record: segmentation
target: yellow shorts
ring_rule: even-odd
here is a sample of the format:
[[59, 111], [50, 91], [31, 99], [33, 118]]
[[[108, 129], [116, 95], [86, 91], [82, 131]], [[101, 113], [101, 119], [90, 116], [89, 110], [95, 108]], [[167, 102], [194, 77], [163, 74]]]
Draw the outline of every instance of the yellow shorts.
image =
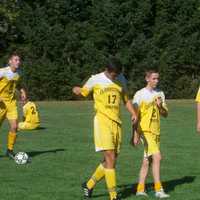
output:
[[152, 156], [152, 155], [160, 152], [160, 135], [154, 134], [150, 132], [143, 132], [141, 136], [142, 142], [143, 140], [144, 148], [144, 157], [147, 157]]
[[5, 118], [7, 118], [9, 120], [17, 120], [18, 116], [16, 101], [7, 102], [1, 101], [0, 104], [0, 124], [2, 123]]
[[37, 124], [33, 124], [26, 122], [19, 122], [18, 125], [18, 130], [33, 130], [39, 127], [40, 124], [39, 123]]
[[121, 139], [121, 124], [118, 123], [112, 120], [101, 114], [96, 114], [95, 118], [94, 119], [94, 136], [95, 148], [98, 153], [98, 151], [109, 150], [115, 150], [116, 153], [119, 153], [120, 149]]

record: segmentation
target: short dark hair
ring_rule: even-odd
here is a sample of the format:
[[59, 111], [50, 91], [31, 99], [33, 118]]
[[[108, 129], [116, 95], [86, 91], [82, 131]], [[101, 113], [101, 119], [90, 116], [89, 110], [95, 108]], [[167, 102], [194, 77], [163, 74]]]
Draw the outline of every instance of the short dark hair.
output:
[[145, 73], [145, 77], [149, 77], [151, 74], [155, 73], [159, 73], [158, 70], [154, 69], [148, 69], [150, 70], [146, 70]]
[[15, 51], [11, 53], [10, 54], [8, 58], [10, 59], [15, 56], [21, 57], [19, 53]]
[[107, 62], [106, 67], [106, 68], [108, 71], [109, 72], [115, 72], [119, 74], [122, 72], [122, 65], [120, 61], [120, 60], [115, 57], [110, 57]]

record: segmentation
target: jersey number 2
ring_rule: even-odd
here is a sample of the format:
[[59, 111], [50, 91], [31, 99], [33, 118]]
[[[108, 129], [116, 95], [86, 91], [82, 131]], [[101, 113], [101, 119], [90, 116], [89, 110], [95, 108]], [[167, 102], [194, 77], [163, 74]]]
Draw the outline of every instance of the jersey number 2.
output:
[[31, 111], [33, 112], [31, 112], [33, 115], [36, 114], [35, 108], [32, 106], [31, 107]]

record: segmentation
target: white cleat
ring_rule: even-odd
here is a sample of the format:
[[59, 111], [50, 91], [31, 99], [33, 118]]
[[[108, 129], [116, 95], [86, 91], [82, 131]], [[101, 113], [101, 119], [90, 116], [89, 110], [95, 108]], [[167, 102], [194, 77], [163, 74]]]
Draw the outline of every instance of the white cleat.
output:
[[148, 197], [148, 194], [145, 192], [136, 192], [136, 196], [143, 196]]
[[167, 194], [166, 194], [162, 188], [161, 190], [155, 193], [155, 197], [160, 198], [168, 198], [171, 196]]

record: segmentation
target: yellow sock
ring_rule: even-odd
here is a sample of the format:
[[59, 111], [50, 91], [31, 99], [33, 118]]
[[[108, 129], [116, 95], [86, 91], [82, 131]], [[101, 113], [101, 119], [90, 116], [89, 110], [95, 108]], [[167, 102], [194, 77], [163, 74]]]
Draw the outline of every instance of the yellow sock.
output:
[[106, 182], [110, 197], [111, 200], [115, 199], [117, 197], [116, 186], [116, 176], [115, 169], [105, 169], [105, 178]]
[[13, 150], [14, 149], [14, 145], [16, 141], [16, 138], [17, 136], [15, 132], [9, 132], [8, 135], [8, 142], [7, 146], [9, 150]]
[[105, 174], [104, 169], [104, 167], [101, 163], [96, 169], [94, 173], [87, 183], [87, 187], [90, 189], [94, 188], [95, 184], [103, 178]]
[[145, 190], [145, 184], [138, 183], [137, 188], [137, 192], [144, 192]]
[[162, 186], [161, 182], [158, 182], [154, 184], [154, 188], [156, 192], [161, 190]]

